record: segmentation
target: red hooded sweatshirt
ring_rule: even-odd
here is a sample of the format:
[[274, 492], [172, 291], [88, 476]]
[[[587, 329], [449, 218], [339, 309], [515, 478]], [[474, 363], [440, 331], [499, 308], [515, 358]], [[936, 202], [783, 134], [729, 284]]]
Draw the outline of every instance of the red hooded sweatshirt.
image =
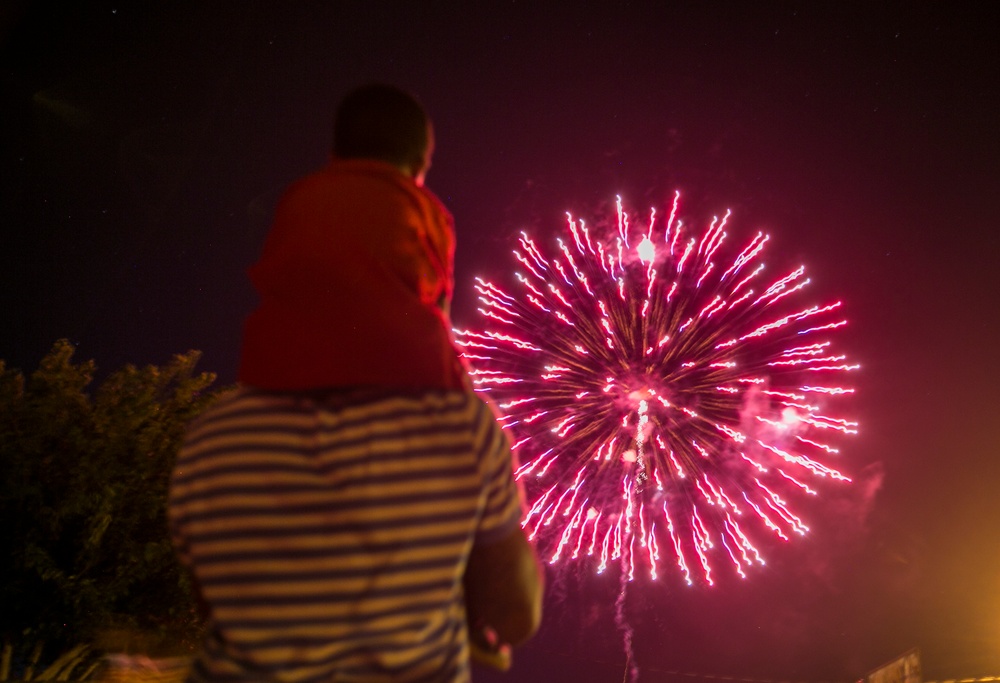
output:
[[282, 197], [260, 259], [248, 272], [260, 296], [259, 306], [245, 321], [239, 376], [241, 383], [269, 390], [290, 391], [357, 386], [458, 390], [466, 388], [464, 368], [452, 343], [449, 320], [444, 310], [451, 298], [453, 283], [454, 230], [451, 216], [435, 196], [389, 164], [370, 160], [333, 161], [321, 170], [294, 183]]

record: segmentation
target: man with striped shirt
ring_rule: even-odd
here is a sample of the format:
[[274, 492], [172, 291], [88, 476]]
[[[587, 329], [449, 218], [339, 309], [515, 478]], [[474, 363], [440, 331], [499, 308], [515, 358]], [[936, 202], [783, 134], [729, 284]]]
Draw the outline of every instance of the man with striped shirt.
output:
[[[190, 427], [172, 478], [169, 514], [177, 547], [209, 612], [208, 636], [192, 667], [191, 679], [207, 681], [279, 681], [283, 683], [398, 681], [435, 683], [468, 681], [470, 653], [503, 666], [506, 646], [523, 641], [537, 629], [541, 608], [541, 571], [520, 526], [521, 500], [514, 480], [510, 448], [489, 407], [470, 391], [451, 343], [446, 312], [451, 270], [450, 216], [422, 186], [430, 155], [430, 128], [422, 109], [409, 95], [388, 86], [370, 86], [351, 93], [337, 113], [333, 164], [328, 170], [294, 186], [283, 201], [261, 260], [251, 271], [263, 299], [245, 330], [241, 388], [212, 407]], [[369, 234], [389, 236], [384, 252], [364, 244]], [[399, 354], [373, 353], [388, 344], [381, 334], [391, 334]], [[355, 305], [373, 291], [374, 312]], [[361, 329], [363, 338], [342, 342]]]

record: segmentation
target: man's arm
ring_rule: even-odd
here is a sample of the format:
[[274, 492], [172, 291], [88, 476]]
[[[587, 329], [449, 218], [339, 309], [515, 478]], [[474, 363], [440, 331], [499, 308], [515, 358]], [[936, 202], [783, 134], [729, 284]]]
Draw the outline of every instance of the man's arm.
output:
[[503, 644], [516, 645], [524, 642], [537, 631], [541, 620], [544, 575], [534, 551], [519, 525], [515, 530], [494, 543], [474, 546], [470, 554], [464, 580], [467, 613], [470, 631], [474, 634], [490, 628], [496, 635], [499, 642], [492, 644], [498, 647]]

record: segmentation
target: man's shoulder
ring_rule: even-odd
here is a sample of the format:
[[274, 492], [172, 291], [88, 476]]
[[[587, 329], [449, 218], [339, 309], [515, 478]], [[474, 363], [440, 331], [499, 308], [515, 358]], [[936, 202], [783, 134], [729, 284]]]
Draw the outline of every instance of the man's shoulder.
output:
[[462, 410], [479, 415], [492, 416], [491, 408], [476, 392], [465, 390], [411, 387], [362, 386], [324, 387], [296, 390], [274, 390], [245, 385], [241, 385], [226, 392], [197, 418], [194, 423], [224, 416], [248, 412], [287, 411], [308, 411], [319, 409], [338, 411], [352, 409], [377, 409], [379, 405], [393, 404], [404, 412], [408, 410], [420, 410], [429, 413], [452, 410]]
[[351, 386], [295, 390], [270, 390], [244, 385], [240, 385], [225, 392], [191, 423], [193, 428], [205, 422], [243, 414], [282, 411], [300, 412], [321, 409], [337, 411], [378, 409], [380, 405], [393, 404], [402, 412], [421, 411], [430, 415], [436, 412], [465, 411], [476, 421], [495, 418], [494, 409], [475, 392], [463, 390]]

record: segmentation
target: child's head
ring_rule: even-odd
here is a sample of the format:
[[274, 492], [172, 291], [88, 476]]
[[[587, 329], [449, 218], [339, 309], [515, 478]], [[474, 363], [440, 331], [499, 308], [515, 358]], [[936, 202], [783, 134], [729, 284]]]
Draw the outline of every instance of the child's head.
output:
[[433, 146], [433, 133], [427, 113], [412, 95], [396, 87], [382, 84], [370, 84], [351, 91], [341, 102], [337, 110], [334, 123], [333, 156], [339, 159], [375, 159], [393, 164], [421, 185], [429, 167]]

